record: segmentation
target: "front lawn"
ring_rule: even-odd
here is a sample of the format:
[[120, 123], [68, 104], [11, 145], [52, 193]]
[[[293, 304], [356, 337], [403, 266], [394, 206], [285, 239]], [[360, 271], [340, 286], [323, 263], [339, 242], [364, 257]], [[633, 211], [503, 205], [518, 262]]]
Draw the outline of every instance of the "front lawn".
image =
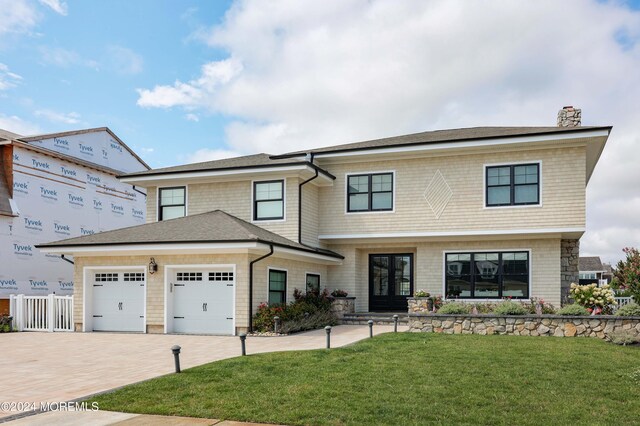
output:
[[124, 388], [95, 398], [102, 410], [199, 417], [285, 424], [378, 425], [435, 424], [636, 424], [640, 418], [640, 383], [630, 375], [640, 369], [640, 349], [636, 347], [618, 347], [597, 339], [505, 336], [449, 335], [412, 333], [385, 334], [340, 349], [263, 354], [220, 361]]

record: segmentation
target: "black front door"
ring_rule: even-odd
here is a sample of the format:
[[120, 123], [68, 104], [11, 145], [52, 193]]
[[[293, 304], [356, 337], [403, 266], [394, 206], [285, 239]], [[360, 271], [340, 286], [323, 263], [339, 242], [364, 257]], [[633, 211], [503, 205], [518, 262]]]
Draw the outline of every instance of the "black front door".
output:
[[371, 312], [382, 311], [407, 311], [407, 299], [413, 292], [413, 279], [412, 254], [369, 254], [369, 309]]

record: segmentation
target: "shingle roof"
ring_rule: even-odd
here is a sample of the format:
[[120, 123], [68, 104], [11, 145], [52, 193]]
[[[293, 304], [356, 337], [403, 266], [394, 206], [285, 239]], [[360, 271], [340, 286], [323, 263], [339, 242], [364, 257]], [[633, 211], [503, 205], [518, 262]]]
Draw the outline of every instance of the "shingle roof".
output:
[[144, 244], [215, 243], [232, 242], [260, 242], [303, 251], [316, 253], [338, 258], [344, 257], [329, 250], [309, 247], [296, 242], [252, 224], [220, 210], [215, 211], [168, 220], [150, 223], [68, 239], [37, 245], [36, 248], [49, 248], [60, 247], [129, 245]]
[[557, 127], [478, 127], [430, 131], [359, 142], [331, 146], [303, 151], [297, 151], [286, 154], [274, 156], [274, 158], [286, 158], [291, 156], [302, 155], [308, 152], [316, 154], [323, 153], [380, 148], [396, 146], [415, 145], [435, 143], [452, 142], [464, 140], [475, 140], [501, 138], [519, 136], [546, 135], [570, 132], [577, 132], [602, 129], [610, 129], [610, 127], [589, 126], [573, 127]]
[[595, 256], [593, 257], [579, 257], [579, 271], [605, 271], [602, 263], [600, 257]]

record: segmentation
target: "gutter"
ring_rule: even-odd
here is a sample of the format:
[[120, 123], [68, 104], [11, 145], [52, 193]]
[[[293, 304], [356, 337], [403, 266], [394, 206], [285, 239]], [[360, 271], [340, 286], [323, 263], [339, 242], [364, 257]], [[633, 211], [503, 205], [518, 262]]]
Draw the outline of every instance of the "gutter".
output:
[[73, 265], [75, 265], [74, 261], [70, 260], [71, 259], [66, 258], [64, 254], [61, 254], [61, 259]]
[[249, 332], [253, 332], [253, 282], [253, 265], [259, 261], [264, 259], [274, 254], [274, 245], [270, 243], [270, 252], [250, 262], [249, 273]]
[[[317, 168], [315, 168], [315, 175], [299, 184], [298, 193], [298, 240], [299, 244], [309, 247], [311, 247], [302, 242], [302, 192], [303, 194], [302, 188], [304, 185], [312, 181], [317, 178], [319, 174]], [[312, 152], [310, 155], [310, 162], [313, 167], [314, 154]]]

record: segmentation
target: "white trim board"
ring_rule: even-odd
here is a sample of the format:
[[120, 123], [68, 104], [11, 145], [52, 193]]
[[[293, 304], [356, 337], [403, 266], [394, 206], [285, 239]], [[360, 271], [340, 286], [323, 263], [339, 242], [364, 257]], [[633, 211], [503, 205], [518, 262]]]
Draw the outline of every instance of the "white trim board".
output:
[[522, 229], [488, 230], [450, 231], [412, 232], [376, 233], [352, 234], [321, 234], [318, 238], [322, 240], [347, 239], [391, 238], [405, 238], [428, 237], [455, 237], [478, 236], [493, 236], [508, 235], [531, 234], [536, 235], [570, 233], [580, 233], [585, 232], [585, 227], [570, 227], [568, 228], [540, 228]]

